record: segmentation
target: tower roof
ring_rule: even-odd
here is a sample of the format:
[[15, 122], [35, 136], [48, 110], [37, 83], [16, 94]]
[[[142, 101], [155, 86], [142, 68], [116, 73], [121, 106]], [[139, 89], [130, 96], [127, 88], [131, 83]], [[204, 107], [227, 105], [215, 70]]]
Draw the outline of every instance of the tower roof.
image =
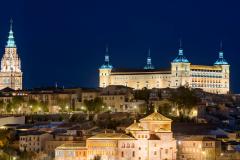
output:
[[218, 60], [213, 64], [216, 65], [228, 65], [228, 62], [224, 59], [224, 55], [222, 47], [222, 43], [221, 41], [220, 46], [219, 56]]
[[143, 68], [146, 69], [154, 69], [154, 66], [153, 66], [151, 61], [151, 57], [150, 53], [151, 55], [150, 47], [148, 51], [147, 63], [145, 67]]
[[139, 131], [144, 130], [140, 123], [137, 123], [135, 119], [134, 122], [134, 123], [130, 125], [130, 126], [125, 129], [127, 130], [138, 131], [141, 130]]
[[183, 51], [182, 47], [181, 49], [180, 47], [178, 55], [173, 61], [175, 63], [189, 63], [188, 59], [184, 56]]
[[188, 59], [184, 56], [182, 46], [182, 42], [180, 38], [179, 45], [180, 46], [179, 49], [178, 56], [172, 61], [175, 63], [189, 63]]
[[13, 20], [11, 20], [10, 23], [10, 29], [7, 43], [6, 47], [9, 48], [15, 48], [16, 47], [14, 39], [12, 26], [13, 24]]
[[112, 69], [113, 67], [110, 63], [109, 52], [108, 54], [109, 50], [107, 45], [106, 47], [105, 60], [104, 64], [99, 68], [102, 69]]
[[141, 122], [144, 121], [172, 121], [172, 120], [168, 118], [157, 112], [157, 110], [155, 110], [154, 113], [153, 113], [146, 117], [140, 120]]

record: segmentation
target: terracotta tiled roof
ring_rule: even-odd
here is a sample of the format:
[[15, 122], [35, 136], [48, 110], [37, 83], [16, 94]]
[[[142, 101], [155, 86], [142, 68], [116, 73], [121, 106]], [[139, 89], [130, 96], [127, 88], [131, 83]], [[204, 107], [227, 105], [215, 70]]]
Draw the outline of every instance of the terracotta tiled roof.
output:
[[125, 134], [119, 133], [101, 133], [99, 134], [98, 134], [89, 138], [88, 140], [103, 139], [130, 139], [130, 140], [135, 138], [129, 136]]
[[144, 118], [139, 121], [172, 121], [172, 120], [155, 111], [155, 112]]

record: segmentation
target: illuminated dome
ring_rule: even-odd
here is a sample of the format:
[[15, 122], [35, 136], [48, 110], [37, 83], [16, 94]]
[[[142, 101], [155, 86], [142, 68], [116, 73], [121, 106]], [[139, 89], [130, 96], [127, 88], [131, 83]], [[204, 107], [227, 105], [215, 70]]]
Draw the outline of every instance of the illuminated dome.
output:
[[110, 64], [110, 60], [108, 52], [108, 47], [106, 47], [105, 61], [104, 64], [99, 68], [102, 69], [111, 69], [114, 67]]
[[219, 54], [219, 59], [213, 64], [216, 65], [228, 65], [228, 62], [225, 60], [223, 54], [224, 56], [223, 51], [220, 51]]
[[173, 61], [173, 63], [189, 63], [188, 59], [183, 55], [183, 49], [180, 48], [179, 51], [178, 55]]

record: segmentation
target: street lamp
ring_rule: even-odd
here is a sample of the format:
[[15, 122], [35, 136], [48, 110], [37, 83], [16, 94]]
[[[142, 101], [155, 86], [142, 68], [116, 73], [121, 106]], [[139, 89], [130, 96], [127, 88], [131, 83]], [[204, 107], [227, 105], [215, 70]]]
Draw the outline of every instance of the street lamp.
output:
[[65, 109], [68, 110], [69, 108], [69, 106], [66, 106]]
[[41, 107], [38, 107], [38, 111], [41, 112]]

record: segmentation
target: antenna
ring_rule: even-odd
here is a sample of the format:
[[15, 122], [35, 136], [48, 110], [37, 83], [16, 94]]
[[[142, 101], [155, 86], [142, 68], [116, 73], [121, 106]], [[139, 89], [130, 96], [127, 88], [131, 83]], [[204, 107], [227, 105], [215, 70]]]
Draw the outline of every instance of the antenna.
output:
[[106, 49], [105, 47], [106, 50], [105, 50], [107, 54], [109, 52], [109, 48], [107, 43], [106, 45]]
[[220, 51], [224, 50], [223, 49], [223, 43], [221, 39], [220, 44]]
[[182, 39], [180, 37], [179, 42], [179, 47], [182, 48]]

